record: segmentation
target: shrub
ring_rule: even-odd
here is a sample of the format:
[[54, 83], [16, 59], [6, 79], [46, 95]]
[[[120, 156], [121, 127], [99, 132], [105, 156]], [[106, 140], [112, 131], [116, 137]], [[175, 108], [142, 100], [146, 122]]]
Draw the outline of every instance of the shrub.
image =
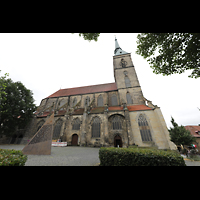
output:
[[109, 148], [101, 147], [99, 151], [100, 166], [186, 166], [183, 157], [177, 152], [170, 150], [162, 150], [147, 148], [119, 148], [111, 147]]
[[0, 166], [24, 166], [26, 161], [27, 161], [27, 155], [23, 155], [22, 151], [18, 150], [2, 149], [0, 149]]

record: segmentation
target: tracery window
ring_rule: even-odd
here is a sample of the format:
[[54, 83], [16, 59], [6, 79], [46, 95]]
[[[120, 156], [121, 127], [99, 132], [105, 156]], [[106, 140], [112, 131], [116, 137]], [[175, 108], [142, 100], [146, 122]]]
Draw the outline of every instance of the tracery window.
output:
[[140, 131], [141, 137], [142, 137], [142, 141], [152, 141], [152, 138], [150, 129], [147, 121], [144, 115], [140, 114], [139, 118], [138, 119], [138, 123]]
[[72, 129], [73, 130], [80, 130], [80, 125], [81, 123], [79, 118], [77, 118], [73, 120]]
[[92, 127], [92, 137], [100, 137], [101, 127], [101, 123], [99, 117], [95, 117], [93, 120]]
[[58, 139], [59, 138], [61, 129], [63, 122], [60, 118], [59, 121], [58, 119], [55, 125], [53, 135], [53, 139]]
[[115, 115], [112, 120], [112, 126], [113, 130], [121, 130], [122, 128], [122, 117], [121, 117], [117, 115]]
[[99, 95], [98, 98], [97, 102], [97, 106], [103, 106], [103, 99], [102, 95]]
[[133, 102], [131, 96], [129, 92], [127, 92], [126, 96], [127, 100], [127, 104], [133, 104]]
[[117, 97], [116, 94], [113, 94], [111, 98], [112, 106], [118, 105]]

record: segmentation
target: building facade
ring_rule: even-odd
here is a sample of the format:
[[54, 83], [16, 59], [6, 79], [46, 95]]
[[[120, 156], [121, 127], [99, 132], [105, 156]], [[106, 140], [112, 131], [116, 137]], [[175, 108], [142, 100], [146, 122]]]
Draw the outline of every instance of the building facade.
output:
[[54, 124], [53, 139], [60, 139], [63, 141], [67, 141], [68, 145], [93, 146], [113, 146], [126, 147], [132, 145], [145, 146], [143, 147], [154, 146], [160, 149], [175, 149], [176, 147], [170, 140], [168, 130], [163, 116], [159, 107], [152, 104], [152, 102], [144, 98], [138, 78], [131, 58], [131, 54], [126, 52], [120, 48], [117, 39], [115, 39], [115, 49], [113, 59], [113, 66], [115, 82], [111, 83], [66, 89], [61, 89], [46, 98], [42, 99], [33, 119], [27, 129], [22, 141], [25, 142], [33, 136], [42, 126], [49, 117], [52, 112], [54, 112]]

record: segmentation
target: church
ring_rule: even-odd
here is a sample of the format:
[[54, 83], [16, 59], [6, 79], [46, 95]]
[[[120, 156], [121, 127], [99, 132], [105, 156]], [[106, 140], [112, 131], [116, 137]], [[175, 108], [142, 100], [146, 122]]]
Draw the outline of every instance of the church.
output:
[[121, 49], [116, 38], [115, 39], [115, 47], [113, 59], [113, 66], [115, 82], [103, 84], [72, 88], [61, 89], [41, 100], [40, 105], [34, 115], [34, 117], [29, 125], [23, 138], [23, 142], [25, 143], [33, 137], [49, 117], [52, 112], [54, 112], [53, 140], [61, 139], [61, 141], [65, 142], [69, 145], [75, 145], [93, 147], [127, 147], [133, 145], [137, 145], [140, 147], [156, 147], [159, 149], [176, 149], [176, 146], [170, 140], [169, 133], [163, 116], [159, 107], [155, 105], [144, 97], [141, 88], [136, 72], [135, 67], [132, 61], [131, 54]]

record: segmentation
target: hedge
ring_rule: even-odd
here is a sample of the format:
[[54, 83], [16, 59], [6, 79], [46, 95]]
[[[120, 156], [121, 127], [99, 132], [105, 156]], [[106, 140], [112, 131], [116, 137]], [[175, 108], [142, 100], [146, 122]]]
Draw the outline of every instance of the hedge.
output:
[[183, 158], [178, 152], [170, 150], [162, 150], [147, 148], [122, 148], [108, 147], [110, 148], [101, 147], [99, 151], [100, 166], [186, 166]]
[[7, 149], [0, 149], [0, 166], [24, 166], [26, 161], [27, 161], [27, 155], [23, 155], [22, 151], [21, 150], [17, 150], [11, 149], [13, 150]]

